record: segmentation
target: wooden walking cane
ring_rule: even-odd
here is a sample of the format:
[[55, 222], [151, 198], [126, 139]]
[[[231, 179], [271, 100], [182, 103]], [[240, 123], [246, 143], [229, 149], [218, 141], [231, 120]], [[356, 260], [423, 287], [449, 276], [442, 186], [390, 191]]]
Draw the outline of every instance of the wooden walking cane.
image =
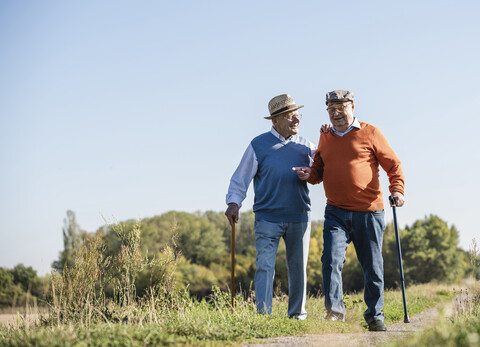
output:
[[405, 290], [405, 285], [403, 268], [401, 251], [400, 240], [397, 221], [396, 212], [396, 204], [395, 199], [391, 196], [389, 196], [390, 204], [391, 202], [393, 212], [394, 220], [394, 225], [396, 238], [398, 257], [400, 272], [400, 276], [402, 293], [404, 310], [404, 323], [409, 323], [409, 320], [407, 306]]
[[232, 309], [235, 309], [235, 222], [234, 220], [232, 225], [231, 244], [231, 285], [232, 305]]

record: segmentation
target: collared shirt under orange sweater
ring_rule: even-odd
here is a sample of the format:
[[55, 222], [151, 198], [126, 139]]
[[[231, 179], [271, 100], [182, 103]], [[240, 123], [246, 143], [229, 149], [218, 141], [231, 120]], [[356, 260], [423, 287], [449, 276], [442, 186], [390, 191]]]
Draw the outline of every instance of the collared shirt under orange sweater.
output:
[[390, 192], [396, 191], [404, 194], [404, 177], [400, 161], [379, 129], [372, 125], [364, 122], [360, 122], [361, 129], [355, 128], [343, 136], [339, 136], [331, 131], [321, 134], [308, 182], [312, 184], [323, 182], [328, 204], [344, 209], [356, 211], [376, 211], [384, 208], [383, 199], [379, 178], [379, 165], [386, 171], [390, 184], [389, 188]]

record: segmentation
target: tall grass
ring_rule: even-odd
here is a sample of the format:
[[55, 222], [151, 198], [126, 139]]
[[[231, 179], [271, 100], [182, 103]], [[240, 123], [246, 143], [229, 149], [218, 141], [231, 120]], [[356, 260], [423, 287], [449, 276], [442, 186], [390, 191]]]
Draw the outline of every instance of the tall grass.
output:
[[[298, 321], [287, 318], [288, 297], [278, 292], [274, 298], [273, 315], [262, 315], [255, 312], [254, 297], [241, 292], [236, 294], [236, 306], [234, 311], [231, 306], [231, 293], [222, 291], [218, 287], [214, 287], [210, 296], [200, 300], [191, 298], [187, 290], [179, 290], [176, 285], [175, 270], [181, 258], [174, 236], [169, 244], [156, 257], [149, 257], [142, 253], [140, 244], [141, 226], [140, 221], [131, 229], [119, 223], [111, 225], [121, 243], [120, 251], [113, 255], [106, 255], [104, 239], [101, 234], [87, 237], [75, 253], [73, 266], [64, 269], [63, 274], [52, 274], [50, 305], [50, 313], [42, 315], [39, 324], [22, 324], [16, 328], [0, 328], [0, 346], [122, 345], [139, 346], [170, 345], [216, 345], [234, 344], [255, 338], [310, 333], [357, 332], [366, 330], [363, 315], [365, 305], [360, 294], [346, 295], [347, 319], [345, 323], [326, 322], [323, 298], [310, 296], [307, 301], [308, 320]], [[412, 315], [453, 297], [444, 287], [423, 285], [408, 288], [409, 308]], [[388, 324], [403, 319], [400, 292], [386, 291], [385, 296], [385, 313]], [[135, 287], [135, 279], [144, 272], [150, 273], [150, 288], [139, 297]], [[176, 236], [176, 223], [171, 229]]]
[[[72, 324], [89, 325], [101, 322], [126, 322], [137, 323], [145, 319], [145, 315], [150, 316], [149, 321], [154, 321], [153, 314], [163, 309], [158, 304], [167, 304], [169, 299], [177, 296], [174, 277], [175, 269], [179, 259], [178, 254], [174, 249], [175, 245], [175, 238], [172, 239], [171, 245], [167, 245], [157, 257], [151, 259], [142, 254], [140, 245], [141, 225], [139, 221], [131, 228], [127, 228], [122, 222], [111, 225], [121, 244], [118, 254], [108, 256], [105, 251], [106, 247], [101, 234], [86, 236], [81, 245], [74, 253], [74, 265], [70, 268], [65, 267], [62, 274], [53, 274], [52, 278], [51, 305], [51, 314], [43, 318], [44, 324]], [[151, 285], [147, 294], [139, 298], [136, 293], [135, 280], [143, 270], [148, 270], [151, 275]], [[176, 235], [176, 225], [173, 225], [173, 234]], [[111, 296], [106, 295], [107, 291], [113, 292]]]

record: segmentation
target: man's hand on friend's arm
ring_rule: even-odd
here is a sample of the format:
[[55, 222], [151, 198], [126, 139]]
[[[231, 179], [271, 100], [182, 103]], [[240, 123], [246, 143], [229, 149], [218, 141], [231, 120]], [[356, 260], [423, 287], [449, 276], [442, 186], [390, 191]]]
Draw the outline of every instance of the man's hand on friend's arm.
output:
[[332, 125], [330, 124], [323, 124], [321, 127], [320, 131], [324, 133], [327, 133], [332, 129]]

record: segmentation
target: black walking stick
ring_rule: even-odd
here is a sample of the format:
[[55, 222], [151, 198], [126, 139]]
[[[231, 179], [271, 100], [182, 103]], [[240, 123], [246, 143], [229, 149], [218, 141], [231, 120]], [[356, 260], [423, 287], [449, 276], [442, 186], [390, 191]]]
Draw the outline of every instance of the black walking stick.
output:
[[400, 276], [402, 291], [404, 311], [404, 323], [410, 323], [407, 310], [407, 307], [405, 289], [404, 275], [403, 270], [401, 250], [399, 233], [398, 229], [396, 213], [396, 206], [395, 199], [391, 196], [389, 196], [389, 199], [392, 206], [394, 219], [394, 224], [396, 239], [397, 248], [399, 265], [400, 271]]
[[232, 309], [235, 309], [235, 223], [234, 219], [232, 224], [231, 245], [231, 285], [232, 305]]

